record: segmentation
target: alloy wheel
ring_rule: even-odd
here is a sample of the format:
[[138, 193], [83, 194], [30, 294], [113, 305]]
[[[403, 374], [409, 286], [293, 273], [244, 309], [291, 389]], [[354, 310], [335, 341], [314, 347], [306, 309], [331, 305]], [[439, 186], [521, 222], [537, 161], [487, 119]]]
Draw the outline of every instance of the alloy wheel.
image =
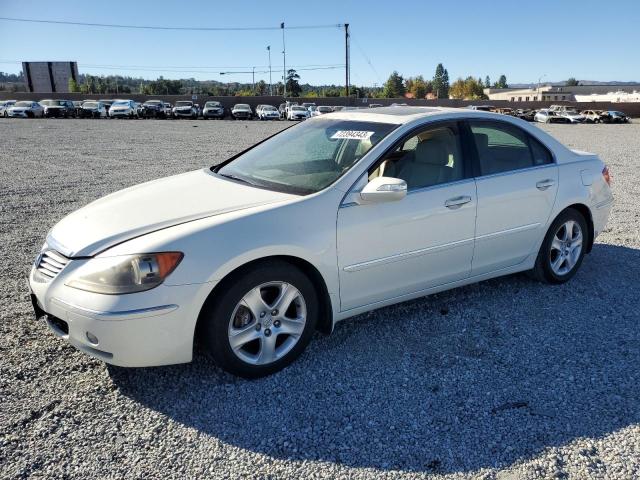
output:
[[305, 301], [300, 291], [292, 284], [277, 281], [265, 283], [253, 288], [243, 296], [234, 309], [229, 321], [228, 334], [229, 345], [236, 356], [245, 362], [254, 365], [264, 365], [272, 363], [283, 357], [296, 345], [304, 330], [307, 317], [307, 310]]
[[563, 276], [572, 271], [579, 259], [582, 251], [583, 235], [581, 227], [579, 223], [573, 220], [568, 220], [559, 227], [554, 236], [551, 244], [549, 257], [552, 271], [559, 276]]

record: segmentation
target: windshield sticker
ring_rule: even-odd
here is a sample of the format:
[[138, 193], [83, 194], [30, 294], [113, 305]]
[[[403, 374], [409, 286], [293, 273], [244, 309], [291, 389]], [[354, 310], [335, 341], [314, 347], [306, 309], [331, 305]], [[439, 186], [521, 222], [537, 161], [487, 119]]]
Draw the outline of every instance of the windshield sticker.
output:
[[361, 131], [341, 130], [334, 133], [331, 137], [331, 139], [348, 139], [363, 140], [367, 140], [375, 133], [372, 131]]

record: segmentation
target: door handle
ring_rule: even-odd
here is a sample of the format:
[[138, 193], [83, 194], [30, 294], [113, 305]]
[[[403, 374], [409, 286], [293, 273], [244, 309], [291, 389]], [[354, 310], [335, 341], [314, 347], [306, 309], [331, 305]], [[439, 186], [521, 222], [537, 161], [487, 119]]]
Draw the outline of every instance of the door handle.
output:
[[471, 196], [459, 196], [446, 200], [445, 202], [445, 206], [450, 209], [456, 209], [467, 203], [471, 202], [472, 199]]
[[540, 181], [536, 183], [536, 188], [543, 191], [547, 189], [555, 184], [555, 181], [551, 179], [546, 179]]

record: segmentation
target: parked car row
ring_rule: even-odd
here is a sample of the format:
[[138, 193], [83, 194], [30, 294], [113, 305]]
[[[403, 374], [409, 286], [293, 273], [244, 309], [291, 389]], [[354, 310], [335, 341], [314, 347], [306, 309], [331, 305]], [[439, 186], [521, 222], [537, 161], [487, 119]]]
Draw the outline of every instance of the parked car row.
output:
[[532, 109], [514, 109], [506, 107], [496, 107], [489, 105], [481, 105], [477, 106], [469, 106], [469, 109], [489, 111], [517, 117], [529, 121], [533, 121], [541, 123], [563, 123], [567, 124], [590, 123], [629, 123], [631, 118], [619, 111], [589, 110], [576, 111], [577, 109], [569, 105], [552, 105], [548, 108], [544, 108], [536, 110]]

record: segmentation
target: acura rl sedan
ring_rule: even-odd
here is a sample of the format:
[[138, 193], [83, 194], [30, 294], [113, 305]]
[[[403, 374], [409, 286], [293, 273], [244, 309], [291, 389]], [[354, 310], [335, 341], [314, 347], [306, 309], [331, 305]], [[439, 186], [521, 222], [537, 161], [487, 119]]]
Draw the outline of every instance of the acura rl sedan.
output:
[[596, 155], [568, 149], [545, 132], [517, 118], [473, 110], [409, 107], [391, 107], [330, 113], [291, 127], [215, 166], [138, 185], [104, 197], [67, 216], [51, 229], [30, 273], [29, 282], [36, 317], [45, 319], [53, 333], [89, 355], [116, 365], [135, 367], [191, 362], [196, 340], [204, 345], [220, 368], [244, 377], [259, 377], [278, 371], [299, 356], [316, 330], [329, 333], [337, 322], [369, 310], [499, 276], [525, 271], [544, 283], [559, 284], [572, 279], [606, 223], [613, 202], [608, 169]]

